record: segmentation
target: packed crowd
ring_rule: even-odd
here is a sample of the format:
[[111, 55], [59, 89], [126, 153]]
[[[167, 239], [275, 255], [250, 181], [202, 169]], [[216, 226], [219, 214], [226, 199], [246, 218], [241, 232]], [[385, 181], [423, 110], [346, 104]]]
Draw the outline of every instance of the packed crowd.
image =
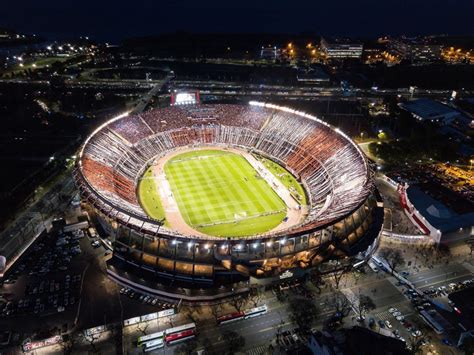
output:
[[452, 175], [451, 171], [446, 171], [453, 168], [449, 166], [436, 164], [438, 165], [421, 165], [389, 173], [388, 174], [392, 179], [398, 182], [406, 182], [411, 185], [416, 185], [422, 189], [427, 194], [440, 201], [445, 205], [460, 214], [471, 212], [474, 208], [474, 189], [469, 180]]
[[181, 107], [172, 107], [151, 111], [138, 116], [127, 117], [114, 122], [97, 133], [86, 146], [81, 161], [83, 175], [94, 190], [105, 195], [126, 208], [146, 217], [140, 207], [135, 194], [135, 187], [144, 169], [157, 156], [177, 147], [205, 143], [247, 147], [273, 157], [284, 163], [295, 175], [301, 177], [307, 185], [312, 208], [308, 220], [332, 220], [354, 209], [369, 194], [368, 174], [364, 159], [352, 144], [325, 125], [291, 113], [260, 107], [237, 105], [202, 105], [201, 109]]

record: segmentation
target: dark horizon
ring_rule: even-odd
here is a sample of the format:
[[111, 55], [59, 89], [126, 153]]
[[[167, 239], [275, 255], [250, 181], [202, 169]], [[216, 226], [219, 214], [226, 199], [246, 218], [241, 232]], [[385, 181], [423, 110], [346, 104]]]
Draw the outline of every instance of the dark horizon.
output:
[[137, 1], [132, 6], [128, 3], [105, 0], [98, 3], [87, 0], [83, 1], [80, 6], [56, 0], [38, 3], [30, 0], [8, 4], [9, 11], [0, 13], [0, 27], [6, 27], [22, 32], [40, 35], [49, 39], [57, 39], [85, 36], [101, 41], [117, 42], [125, 38], [160, 35], [182, 31], [194, 33], [282, 33], [292, 34], [311, 33], [317, 35], [328, 35], [367, 38], [375, 38], [382, 35], [421, 35], [425, 34], [474, 35], [471, 16], [474, 11], [474, 0], [454, 0], [448, 5], [442, 0], [412, 2], [404, 0], [388, 0], [382, 3], [374, 0], [366, 0], [356, 3], [346, 0], [317, 4], [298, 1], [288, 4], [279, 0], [267, 5], [244, 0], [235, 5], [211, 0], [201, 2], [184, 0], [171, 3], [160, 4], [147, 1]]

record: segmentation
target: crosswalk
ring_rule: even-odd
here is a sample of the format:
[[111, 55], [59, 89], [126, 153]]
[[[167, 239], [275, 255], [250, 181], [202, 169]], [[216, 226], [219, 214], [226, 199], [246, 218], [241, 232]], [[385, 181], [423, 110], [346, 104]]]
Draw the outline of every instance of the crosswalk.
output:
[[[398, 309], [401, 313], [405, 317], [412, 314], [413, 312], [409, 304], [406, 300], [401, 302], [395, 303], [389, 306], [391, 307], [389, 308], [393, 307]], [[378, 312], [372, 314], [378, 319], [380, 319], [384, 321], [387, 320], [391, 321], [396, 320], [394, 316], [388, 312], [389, 307], [383, 311]]]
[[246, 351], [246, 354], [249, 355], [259, 355], [270, 354], [270, 352], [268, 348], [268, 345], [261, 345], [259, 346]]

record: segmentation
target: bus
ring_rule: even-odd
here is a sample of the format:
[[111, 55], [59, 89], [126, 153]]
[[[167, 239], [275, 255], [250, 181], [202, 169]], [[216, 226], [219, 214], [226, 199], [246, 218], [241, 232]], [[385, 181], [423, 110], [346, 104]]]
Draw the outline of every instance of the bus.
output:
[[140, 346], [147, 342], [149, 342], [153, 340], [160, 339], [162, 340], [164, 336], [165, 332], [164, 331], [160, 331], [160, 332], [153, 333], [139, 337], [137, 341], [137, 345]]
[[385, 271], [389, 271], [390, 269], [390, 268], [384, 259], [376, 256], [374, 255], [372, 255], [371, 260], [381, 269]]
[[148, 352], [159, 349], [163, 347], [164, 347], [164, 343], [163, 338], [158, 338], [160, 339], [156, 339], [143, 343], [143, 348], [144, 352]]
[[233, 313], [228, 314], [218, 317], [217, 319], [217, 323], [220, 325], [229, 323], [243, 319], [244, 319], [245, 315], [244, 312], [235, 312]]
[[195, 329], [190, 329], [176, 333], [171, 334], [166, 336], [165, 339], [167, 345], [171, 345], [184, 341], [191, 339], [195, 337]]
[[373, 260], [369, 260], [368, 264], [371, 269], [376, 273], [380, 272], [379, 271], [378, 269], [372, 261]]
[[247, 319], [255, 317], [266, 313], [267, 311], [267, 307], [266, 305], [262, 305], [262, 306], [257, 307], [244, 311], [244, 318]]
[[165, 330], [165, 335], [167, 336], [172, 334], [177, 333], [183, 332], [187, 330], [195, 330], [196, 326], [195, 323], [189, 323], [184, 325], [171, 328]]

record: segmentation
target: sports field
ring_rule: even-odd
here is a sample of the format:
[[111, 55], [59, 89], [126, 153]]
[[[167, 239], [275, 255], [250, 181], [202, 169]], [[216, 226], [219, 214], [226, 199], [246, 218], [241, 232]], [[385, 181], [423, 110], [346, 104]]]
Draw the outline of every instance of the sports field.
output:
[[283, 167], [269, 159], [265, 158], [261, 156], [256, 156], [272, 174], [289, 190], [295, 200], [301, 205], [307, 205], [307, 200], [305, 192], [302, 186], [296, 179], [292, 174]]
[[164, 171], [181, 214], [188, 225], [201, 232], [209, 235], [235, 237], [261, 233], [271, 230], [282, 222], [286, 215], [286, 205], [268, 184], [241, 155], [221, 150], [198, 150], [175, 156], [165, 163]]
[[161, 200], [156, 184], [153, 174], [152, 168], [149, 168], [145, 173], [139, 183], [138, 190], [139, 199], [143, 208], [148, 215], [153, 218], [157, 220], [165, 219], [164, 225], [168, 227], [169, 225], [168, 221], [165, 218], [165, 212], [161, 202]]

